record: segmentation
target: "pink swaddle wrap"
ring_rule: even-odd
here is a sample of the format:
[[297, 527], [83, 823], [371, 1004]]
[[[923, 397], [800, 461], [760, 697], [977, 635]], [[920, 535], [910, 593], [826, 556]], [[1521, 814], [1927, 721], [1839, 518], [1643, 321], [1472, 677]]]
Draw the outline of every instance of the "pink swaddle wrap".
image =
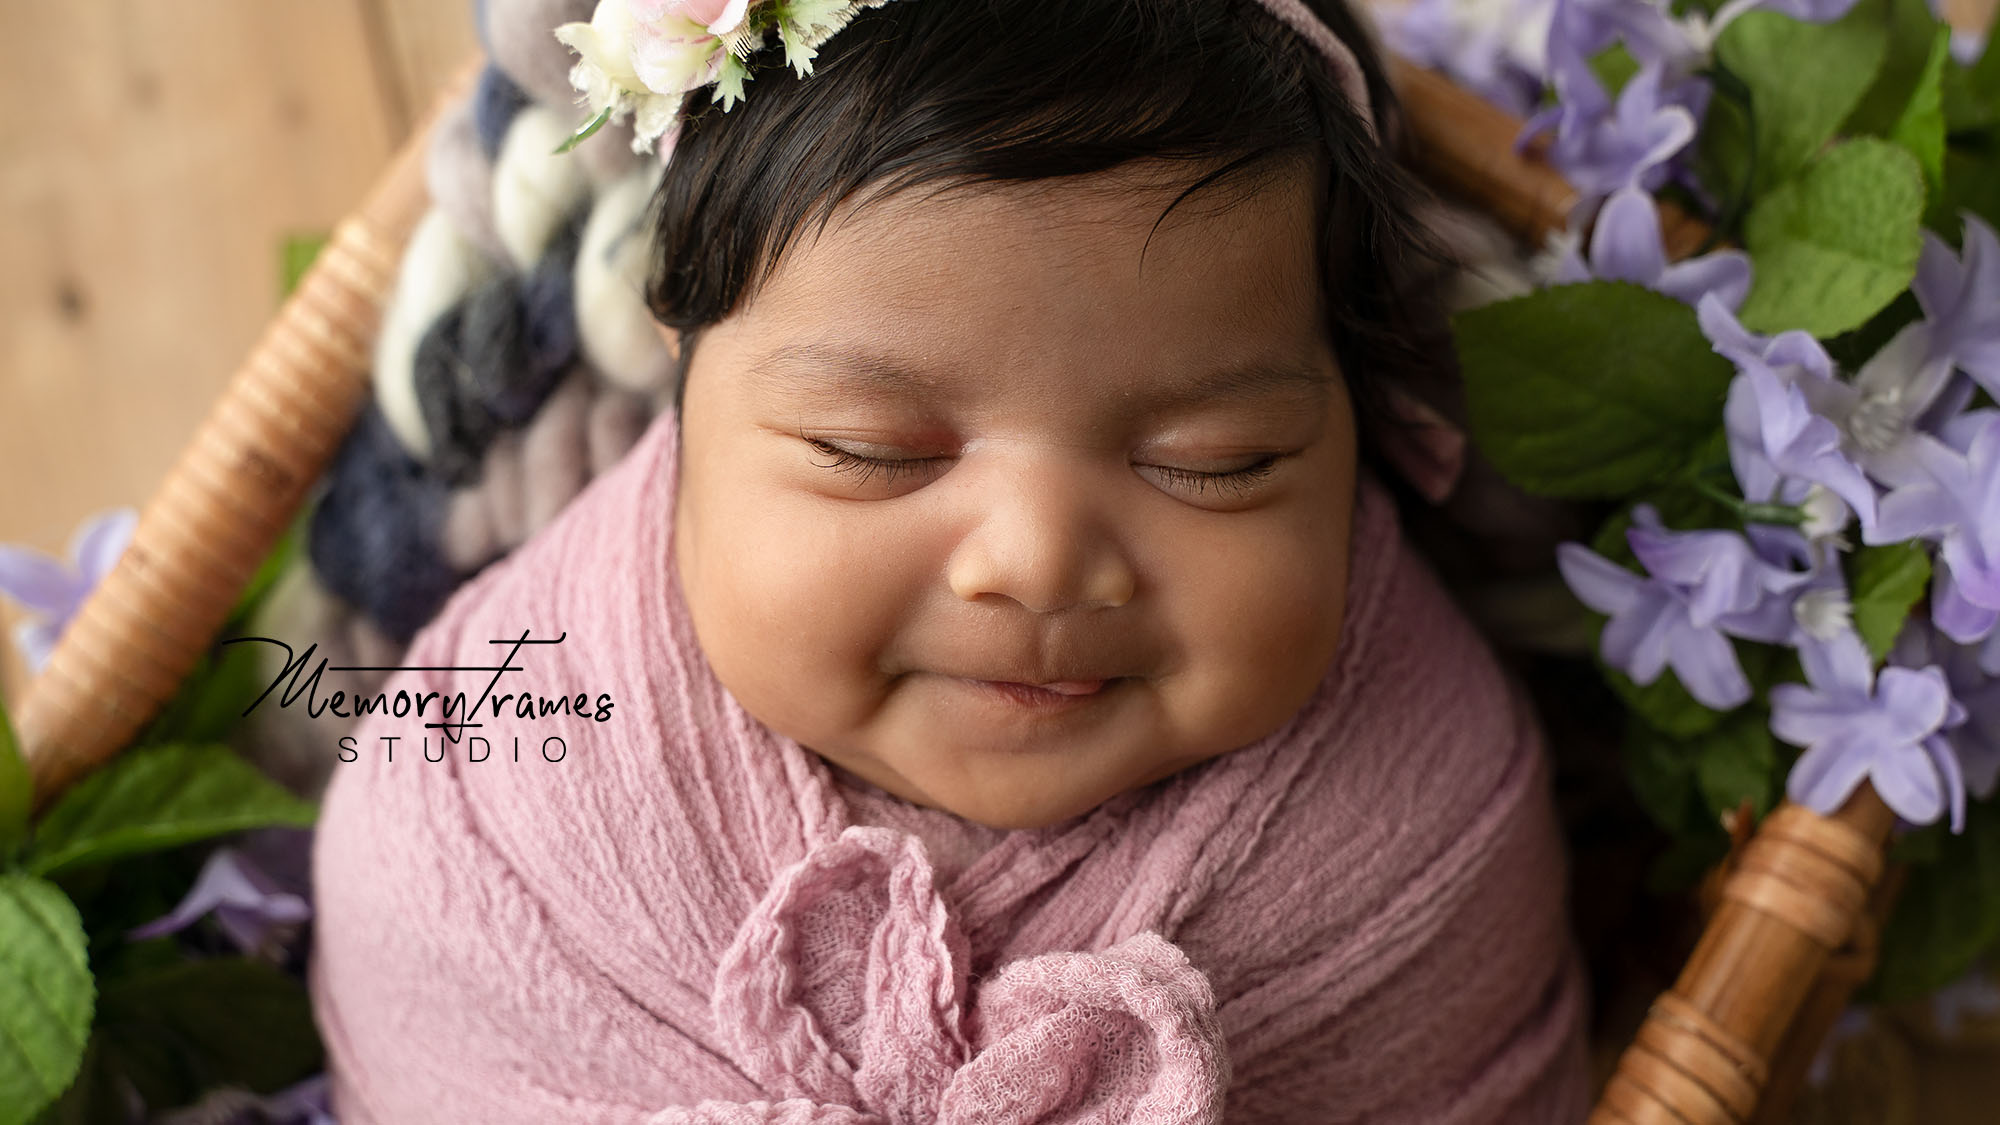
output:
[[[423, 718], [372, 716], [356, 732], [360, 760], [337, 768], [319, 826], [313, 993], [343, 1125], [383, 1122], [875, 1123], [1182, 1122], [1578, 1122], [1587, 1109], [1582, 976], [1566, 926], [1564, 865], [1536, 726], [1487, 650], [1401, 536], [1387, 494], [1365, 481], [1357, 505], [1348, 615], [1336, 663], [1307, 707], [1273, 736], [1043, 830], [1000, 832], [894, 799], [757, 723], [716, 682], [699, 650], [670, 565], [677, 434], [664, 414], [626, 461], [597, 481], [540, 535], [466, 586], [416, 641], [386, 690], [480, 693], [492, 674], [424, 669], [494, 666], [523, 631], [564, 643], [523, 647], [496, 691], [613, 698], [610, 718], [479, 716], [491, 757], [471, 763], [465, 744], [425, 761]], [[542, 760], [549, 735], [566, 740], [562, 762]]]

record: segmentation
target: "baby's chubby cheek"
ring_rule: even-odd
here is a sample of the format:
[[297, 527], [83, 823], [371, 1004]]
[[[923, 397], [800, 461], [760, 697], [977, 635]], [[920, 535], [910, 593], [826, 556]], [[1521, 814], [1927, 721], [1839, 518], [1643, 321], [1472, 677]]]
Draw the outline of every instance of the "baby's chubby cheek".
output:
[[888, 687], [880, 662], [910, 607], [894, 568], [911, 564], [910, 554], [873, 536], [864, 542], [845, 521], [786, 518], [787, 498], [696, 476], [682, 481], [676, 550], [682, 585], [705, 656], [723, 684], [761, 722], [804, 743], [866, 724]]

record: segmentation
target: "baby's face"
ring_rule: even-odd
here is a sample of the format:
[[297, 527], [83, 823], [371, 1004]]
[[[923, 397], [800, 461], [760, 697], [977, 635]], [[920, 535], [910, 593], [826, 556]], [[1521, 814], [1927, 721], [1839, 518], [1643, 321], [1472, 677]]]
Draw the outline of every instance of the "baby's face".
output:
[[1356, 463], [1352, 411], [1321, 323], [1308, 178], [1301, 171], [1224, 211], [1195, 196], [1154, 225], [1181, 185], [1139, 187], [1129, 174], [930, 193], [924, 187], [839, 215], [824, 234], [794, 247], [755, 297], [700, 337], [684, 397], [676, 563], [702, 648], [721, 681], [756, 719], [892, 794], [998, 828], [1043, 827], [1272, 733], [1303, 705], [1329, 668], [1341, 630]]

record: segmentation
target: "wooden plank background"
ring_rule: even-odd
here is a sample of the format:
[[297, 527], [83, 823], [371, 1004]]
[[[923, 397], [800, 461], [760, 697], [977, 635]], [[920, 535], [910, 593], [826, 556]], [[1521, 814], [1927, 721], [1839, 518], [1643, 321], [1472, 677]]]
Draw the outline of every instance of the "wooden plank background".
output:
[[[282, 246], [288, 237], [326, 233], [354, 204], [452, 71], [476, 49], [470, 0], [207, 0], [185, 5], [133, 0], [51, 3], [0, 1], [0, 463], [0, 540], [60, 552], [81, 520], [105, 508], [143, 505], [279, 303]], [[11, 642], [0, 644], [0, 694], [14, 695], [25, 672]]]

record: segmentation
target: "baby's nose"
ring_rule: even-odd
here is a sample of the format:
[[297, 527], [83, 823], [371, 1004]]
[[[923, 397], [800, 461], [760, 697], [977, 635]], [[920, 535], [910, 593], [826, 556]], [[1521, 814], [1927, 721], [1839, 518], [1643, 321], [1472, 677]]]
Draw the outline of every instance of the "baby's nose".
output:
[[967, 601], [1004, 597], [1035, 613], [1123, 606], [1133, 599], [1137, 584], [1136, 570], [1090, 482], [1052, 468], [994, 473], [982, 485], [979, 495], [966, 498], [981, 505], [983, 514], [955, 548], [947, 564], [947, 581], [954, 594]]

